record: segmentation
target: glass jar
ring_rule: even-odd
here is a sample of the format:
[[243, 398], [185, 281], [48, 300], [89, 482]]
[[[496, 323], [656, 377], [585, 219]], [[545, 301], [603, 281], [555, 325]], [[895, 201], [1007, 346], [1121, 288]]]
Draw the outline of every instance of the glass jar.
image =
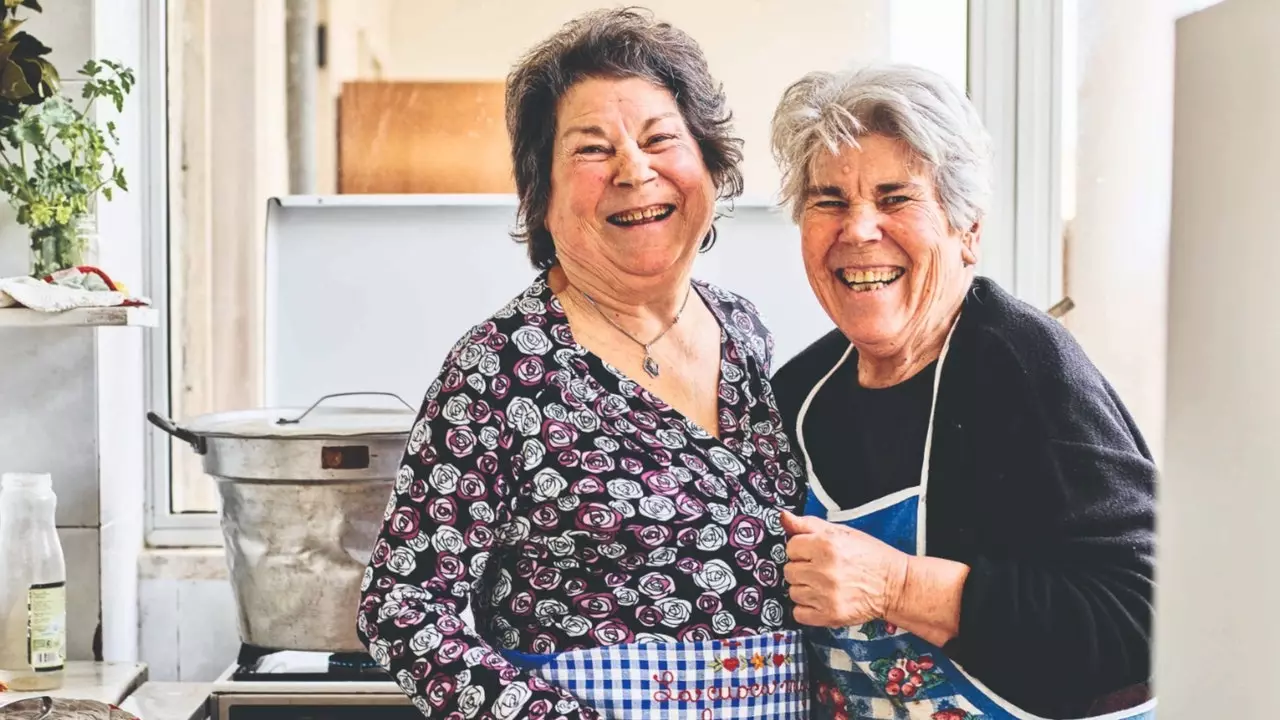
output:
[[30, 273], [32, 277], [43, 278], [59, 270], [85, 265], [96, 265], [98, 252], [98, 233], [96, 216], [92, 211], [74, 218], [66, 224], [46, 226], [31, 231], [31, 254]]

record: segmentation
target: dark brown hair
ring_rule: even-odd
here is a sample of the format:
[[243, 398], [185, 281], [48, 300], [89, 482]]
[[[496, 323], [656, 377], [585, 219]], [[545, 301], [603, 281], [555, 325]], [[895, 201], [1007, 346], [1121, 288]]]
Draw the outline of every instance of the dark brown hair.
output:
[[[674, 97], [685, 122], [697, 143], [720, 200], [738, 197], [743, 189], [741, 140], [732, 134], [732, 113], [728, 110], [722, 88], [711, 76], [704, 54], [692, 38], [669, 24], [654, 20], [649, 12], [635, 7], [592, 11], [566, 24], [561, 30], [529, 51], [508, 76], [506, 87], [506, 122], [510, 139], [519, 206], [520, 227], [512, 237], [527, 244], [529, 257], [535, 268], [546, 269], [555, 264], [555, 247], [545, 224], [550, 194], [551, 168], [559, 99], [576, 83], [587, 78], [644, 78], [666, 88]], [[716, 235], [714, 224], [701, 244], [704, 251], [713, 246]]]

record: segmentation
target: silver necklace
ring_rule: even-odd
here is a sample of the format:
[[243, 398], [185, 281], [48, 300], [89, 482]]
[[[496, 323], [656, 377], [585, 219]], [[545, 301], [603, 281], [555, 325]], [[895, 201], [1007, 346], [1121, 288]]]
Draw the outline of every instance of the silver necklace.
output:
[[599, 314], [616, 329], [634, 342], [642, 347], [644, 351], [642, 366], [646, 373], [654, 379], [660, 376], [660, 366], [652, 356], [650, 352], [651, 346], [658, 342], [680, 319], [691, 295], [692, 285], [690, 285], [680, 309], [676, 314], [668, 327], [661, 332], [652, 340], [648, 343], [643, 343], [611, 319], [591, 296], [584, 291], [579, 290]]

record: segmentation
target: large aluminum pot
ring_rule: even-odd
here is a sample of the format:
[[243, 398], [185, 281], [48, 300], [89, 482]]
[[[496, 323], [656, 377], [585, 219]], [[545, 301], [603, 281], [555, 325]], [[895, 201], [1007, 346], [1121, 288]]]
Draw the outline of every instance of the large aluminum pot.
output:
[[[188, 444], [203, 457], [203, 470], [216, 481], [227, 562], [233, 587], [242, 642], [265, 649], [331, 652], [363, 652], [355, 627], [361, 582], [377, 536], [416, 413], [401, 399], [404, 408], [319, 406], [336, 395], [327, 395], [309, 408], [266, 409], [218, 413], [197, 417], [181, 425], [151, 412], [147, 416], [152, 423]], [[390, 393], [342, 393], [356, 395]]]

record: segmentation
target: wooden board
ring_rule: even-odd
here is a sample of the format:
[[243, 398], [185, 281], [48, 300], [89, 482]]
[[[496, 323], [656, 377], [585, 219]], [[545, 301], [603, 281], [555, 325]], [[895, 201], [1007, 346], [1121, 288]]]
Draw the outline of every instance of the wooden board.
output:
[[514, 193], [510, 155], [503, 114], [503, 82], [364, 82], [345, 83], [339, 102], [338, 192], [343, 193]]
[[158, 323], [158, 311], [151, 307], [136, 307], [116, 306], [114, 307], [88, 307], [56, 312], [44, 312], [22, 307], [10, 307], [0, 308], [0, 327], [46, 328], [61, 327], [137, 326], [144, 327], [156, 327]]

